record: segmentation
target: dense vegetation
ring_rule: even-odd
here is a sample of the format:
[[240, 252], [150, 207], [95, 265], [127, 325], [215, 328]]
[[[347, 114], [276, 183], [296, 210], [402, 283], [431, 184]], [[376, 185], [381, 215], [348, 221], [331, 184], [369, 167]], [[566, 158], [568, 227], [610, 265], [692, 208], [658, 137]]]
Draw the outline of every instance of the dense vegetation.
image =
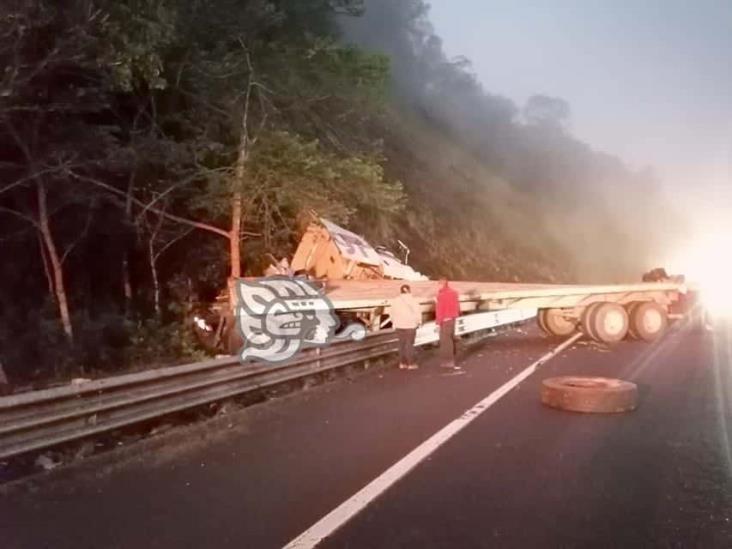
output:
[[[488, 279], [570, 280], [578, 276], [618, 277], [639, 269], [653, 242], [648, 208], [655, 189], [649, 175], [631, 173], [617, 160], [595, 152], [569, 135], [566, 125], [569, 109], [563, 101], [538, 95], [520, 112], [510, 101], [485, 93], [464, 61], [447, 60], [430, 26], [423, 0], [211, 0], [8, 0], [0, 18], [0, 317], [0, 361], [12, 379], [19, 381], [186, 357], [198, 353], [187, 324], [197, 304], [211, 300], [234, 276], [262, 273], [266, 254], [288, 255], [313, 211], [352, 227], [379, 243], [393, 244], [397, 237], [411, 245], [415, 265], [425, 273]], [[643, 245], [634, 235], [643, 230]]]

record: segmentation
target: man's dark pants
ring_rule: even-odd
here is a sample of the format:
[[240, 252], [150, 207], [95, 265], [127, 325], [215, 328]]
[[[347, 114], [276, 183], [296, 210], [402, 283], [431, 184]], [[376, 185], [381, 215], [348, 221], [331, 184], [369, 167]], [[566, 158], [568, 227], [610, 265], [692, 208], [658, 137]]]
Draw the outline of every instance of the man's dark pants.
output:
[[399, 355], [401, 364], [410, 365], [415, 364], [415, 359], [414, 346], [416, 334], [416, 329], [396, 329], [399, 343]]
[[442, 322], [439, 331], [440, 357], [442, 366], [455, 366], [455, 357], [456, 351], [454, 335], [455, 329], [455, 319], [450, 319]]

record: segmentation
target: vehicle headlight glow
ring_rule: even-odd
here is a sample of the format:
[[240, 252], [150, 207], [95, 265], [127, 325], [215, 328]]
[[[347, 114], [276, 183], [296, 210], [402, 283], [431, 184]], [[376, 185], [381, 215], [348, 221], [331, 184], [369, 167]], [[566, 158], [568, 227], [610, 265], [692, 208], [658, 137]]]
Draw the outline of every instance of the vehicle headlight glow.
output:
[[707, 312], [716, 317], [732, 317], [732, 259], [729, 254], [732, 249], [732, 231], [708, 233], [701, 239], [690, 246], [672, 263], [675, 271], [684, 273], [691, 286], [697, 289], [703, 306]]
[[710, 314], [715, 317], [732, 317], [732, 288], [730, 288], [731, 280], [721, 280], [718, 278], [714, 277], [700, 282], [700, 296], [703, 307]]

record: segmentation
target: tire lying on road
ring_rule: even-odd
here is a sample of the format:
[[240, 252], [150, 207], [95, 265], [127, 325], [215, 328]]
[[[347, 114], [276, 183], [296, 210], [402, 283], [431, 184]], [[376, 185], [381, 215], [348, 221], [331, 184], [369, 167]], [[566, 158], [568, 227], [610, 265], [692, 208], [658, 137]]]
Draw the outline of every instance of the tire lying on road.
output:
[[543, 380], [541, 390], [541, 402], [550, 407], [563, 410], [588, 413], [617, 413], [631, 411], [637, 407], [637, 386], [633, 383], [618, 379], [598, 377], [563, 376]]

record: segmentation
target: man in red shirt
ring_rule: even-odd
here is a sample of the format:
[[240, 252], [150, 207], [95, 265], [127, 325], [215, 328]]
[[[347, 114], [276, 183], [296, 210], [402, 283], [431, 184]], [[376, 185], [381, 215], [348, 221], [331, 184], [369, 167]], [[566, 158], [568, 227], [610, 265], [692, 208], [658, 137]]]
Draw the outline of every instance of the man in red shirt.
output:
[[452, 370], [460, 370], [461, 368], [455, 365], [455, 356], [456, 352], [454, 335], [455, 331], [455, 323], [460, 314], [458, 294], [454, 289], [450, 287], [447, 279], [440, 279], [441, 286], [438, 292], [436, 300], [436, 322], [439, 328], [440, 355], [441, 359], [441, 367]]

